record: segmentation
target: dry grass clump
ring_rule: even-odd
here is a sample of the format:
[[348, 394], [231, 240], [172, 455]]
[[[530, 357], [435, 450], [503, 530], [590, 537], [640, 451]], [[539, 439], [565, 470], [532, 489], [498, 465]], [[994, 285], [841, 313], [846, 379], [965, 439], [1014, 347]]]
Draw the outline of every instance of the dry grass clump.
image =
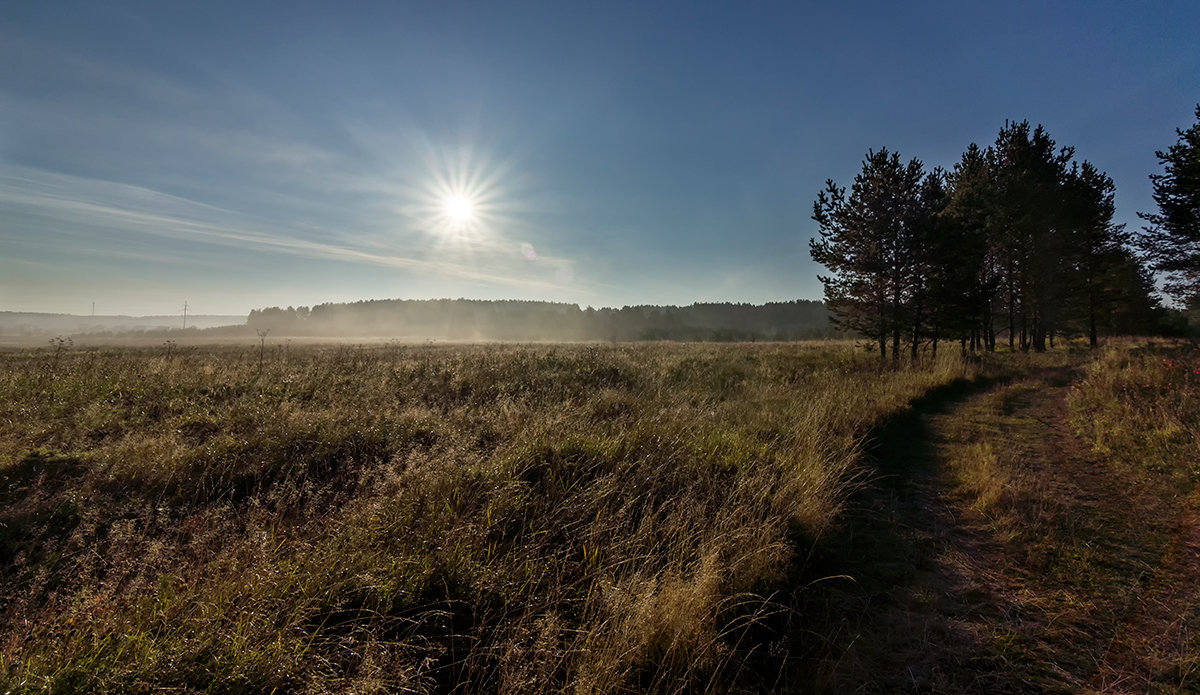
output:
[[785, 607], [772, 602], [811, 543], [832, 523], [854, 475], [861, 437], [876, 423], [927, 390], [964, 375], [956, 357], [900, 372], [878, 371], [872, 355], [849, 346], [664, 344], [607, 346], [423, 346], [274, 348], [261, 361], [257, 348], [144, 349], [11, 352], [0, 358], [0, 685], [13, 692], [198, 690], [338, 692], [672, 692], [762, 687], [764, 676], [745, 667], [754, 658], [787, 658], [763, 644], [762, 624]]
[[1120, 345], [1107, 349], [1099, 360], [1090, 366], [1086, 377], [1072, 393], [1070, 400], [1074, 422], [1093, 442], [1096, 452], [1148, 470], [1168, 472], [1181, 483], [1200, 479], [1200, 345], [1186, 341], [1160, 342]]
[[1099, 459], [1111, 465], [1122, 480], [1120, 503], [1130, 516], [1128, 549], [1123, 549], [1122, 557], [1145, 557], [1148, 567], [1138, 579], [1137, 594], [1116, 633], [1092, 683], [1100, 689], [1116, 688], [1149, 692], [1196, 692], [1200, 687], [1200, 641], [1194, 637], [1200, 621], [1200, 590], [1195, 582], [1200, 563], [1200, 345], [1187, 341], [1126, 340], [1113, 346], [1087, 368], [1086, 377], [1072, 389], [1068, 400], [1072, 411], [1072, 421]]

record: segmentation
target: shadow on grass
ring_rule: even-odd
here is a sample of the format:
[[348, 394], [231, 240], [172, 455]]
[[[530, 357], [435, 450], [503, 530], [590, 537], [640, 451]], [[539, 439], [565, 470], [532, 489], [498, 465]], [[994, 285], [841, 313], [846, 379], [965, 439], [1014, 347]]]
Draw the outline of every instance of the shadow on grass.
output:
[[84, 463], [78, 458], [44, 450], [33, 450], [26, 453], [20, 461], [0, 471], [0, 577], [21, 573], [28, 574], [29, 568], [37, 566], [48, 552], [46, 548], [67, 538], [79, 523], [80, 511], [74, 499], [62, 494], [84, 475]]
[[973, 540], [958, 532], [944, 504], [937, 498], [942, 464], [928, 416], [949, 412], [970, 398], [1006, 381], [1003, 377], [959, 380], [926, 392], [906, 409], [876, 425], [866, 439], [867, 474], [850, 497], [838, 526], [820, 539], [797, 539], [797, 548], [811, 547], [813, 551], [796, 565], [792, 618], [805, 624], [791, 625], [796, 674], [789, 689], [801, 692], [958, 692], [1008, 690], [1012, 684], [996, 682], [998, 665], [989, 645], [982, 644], [953, 618], [967, 611], [989, 610], [985, 597], [962, 592], [964, 582], [943, 559], [948, 548], [970, 551]]

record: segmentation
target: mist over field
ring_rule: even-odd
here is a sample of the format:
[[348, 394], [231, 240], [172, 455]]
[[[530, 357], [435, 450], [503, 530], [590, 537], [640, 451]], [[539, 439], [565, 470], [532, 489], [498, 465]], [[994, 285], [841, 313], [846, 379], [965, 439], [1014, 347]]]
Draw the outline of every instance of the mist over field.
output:
[[251, 311], [246, 325], [251, 329], [285, 335], [327, 337], [367, 336], [466, 341], [492, 340], [587, 341], [629, 341], [652, 340], [714, 341], [791, 340], [840, 336], [830, 324], [830, 314], [822, 302], [802, 301], [771, 303], [759, 306], [747, 304], [693, 304], [685, 307], [665, 306], [627, 306], [619, 309], [582, 307], [573, 304], [526, 301], [458, 300], [380, 300], [284, 309], [274, 308]]
[[5, 340], [31, 344], [42, 338], [70, 338], [93, 343], [106, 340], [151, 342], [169, 340], [200, 341], [283, 339], [343, 341], [396, 340], [414, 342], [433, 340], [464, 342], [493, 341], [633, 341], [656, 340], [699, 341], [771, 341], [845, 337], [830, 324], [828, 311], [821, 302], [798, 301], [773, 303], [760, 306], [745, 304], [695, 304], [683, 307], [647, 306], [597, 309], [562, 303], [526, 301], [455, 300], [376, 300], [351, 303], [252, 310], [248, 317], [188, 316], [188, 329], [182, 329], [183, 317], [79, 317], [55, 315], [0, 313], [0, 344]]
[[[20, 337], [37, 337], [55, 335], [85, 335], [101, 333], [113, 334], [182, 329], [185, 319], [181, 316], [122, 316], [53, 314], [22, 312], [0, 311], [0, 339]], [[211, 315], [198, 314], [186, 316], [187, 327], [201, 329], [244, 324], [245, 316]]]

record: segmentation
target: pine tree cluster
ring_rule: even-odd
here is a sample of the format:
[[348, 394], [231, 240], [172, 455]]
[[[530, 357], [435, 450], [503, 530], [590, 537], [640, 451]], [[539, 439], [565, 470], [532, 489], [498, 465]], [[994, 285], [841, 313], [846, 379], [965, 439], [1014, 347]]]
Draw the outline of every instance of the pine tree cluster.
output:
[[1130, 235], [1115, 221], [1113, 180], [1089, 162], [1075, 160], [1073, 147], [1058, 147], [1042, 126], [1008, 122], [992, 145], [984, 148], [972, 143], [952, 170], [926, 170], [918, 158], [904, 163], [898, 153], [884, 149], [869, 151], [849, 191], [830, 180], [818, 195], [813, 214], [821, 233], [809, 243], [812, 258], [832, 272], [820, 278], [836, 324], [877, 341], [881, 359], [897, 362], [904, 344], [915, 358], [924, 347], [936, 352], [939, 341], [958, 340], [962, 350], [995, 350], [998, 342], [1018, 350], [1043, 350], [1058, 337], [1086, 335], [1093, 346], [1101, 333], [1126, 333], [1150, 331], [1163, 314], [1154, 297], [1153, 278], [1132, 250]]

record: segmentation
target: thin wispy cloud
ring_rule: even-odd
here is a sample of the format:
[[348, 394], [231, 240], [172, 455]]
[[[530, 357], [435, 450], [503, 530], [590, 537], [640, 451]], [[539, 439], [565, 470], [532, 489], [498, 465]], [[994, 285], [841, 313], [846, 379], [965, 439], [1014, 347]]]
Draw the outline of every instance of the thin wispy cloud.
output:
[[[78, 253], [116, 246], [133, 234], [181, 241], [217, 244], [236, 250], [280, 252], [312, 259], [359, 263], [506, 286], [543, 289], [563, 289], [554, 278], [531, 277], [519, 262], [519, 244], [486, 238], [459, 253], [461, 260], [431, 257], [433, 249], [445, 254], [454, 252], [454, 248], [421, 246], [421, 233], [398, 234], [394, 246], [403, 252], [384, 253], [379, 248], [332, 244], [309, 238], [318, 234], [334, 236], [329, 230], [280, 227], [230, 210], [139, 186], [25, 169], [0, 173], [0, 205], [13, 213], [45, 219], [68, 230], [75, 226], [106, 232], [105, 237], [92, 236], [93, 246]], [[552, 257], [540, 259], [556, 269], [571, 268], [570, 260]], [[41, 239], [44, 246], [53, 247], [58, 241], [52, 232]]]
[[[90, 131], [91, 158], [110, 157], [123, 165], [119, 179], [78, 176], [30, 167], [8, 167], [0, 200], [15, 210], [56, 224], [43, 238], [45, 246], [69, 237], [77, 250], [110, 248], [132, 233], [170, 241], [217, 244], [231, 248], [398, 269], [441, 280], [460, 279], [500, 287], [579, 293], [571, 260], [541, 251], [534, 265], [525, 249], [532, 245], [515, 199], [488, 201], [488, 233], [453, 240], [427, 225], [420, 208], [438, 204], [430, 184], [450, 167], [457, 176], [470, 169], [490, 191], [502, 176], [511, 190], [516, 179], [512, 166], [502, 168], [477, 155], [473, 142], [440, 149], [427, 137], [410, 127], [383, 128], [360, 120], [325, 137], [352, 141], [355, 148], [338, 148], [294, 135], [304, 129], [304, 119], [271, 97], [218, 70], [202, 67], [203, 80], [184, 84], [152, 66], [82, 58], [71, 51], [56, 51], [36, 42], [21, 39], [17, 50], [69, 81], [94, 86], [94, 96], [61, 103], [38, 96], [14, 94], [7, 107], [21, 123], [40, 124], [47, 131]], [[79, 233], [78, 229], [107, 230], [102, 237]], [[217, 114], [208, 104], [222, 104]]]

